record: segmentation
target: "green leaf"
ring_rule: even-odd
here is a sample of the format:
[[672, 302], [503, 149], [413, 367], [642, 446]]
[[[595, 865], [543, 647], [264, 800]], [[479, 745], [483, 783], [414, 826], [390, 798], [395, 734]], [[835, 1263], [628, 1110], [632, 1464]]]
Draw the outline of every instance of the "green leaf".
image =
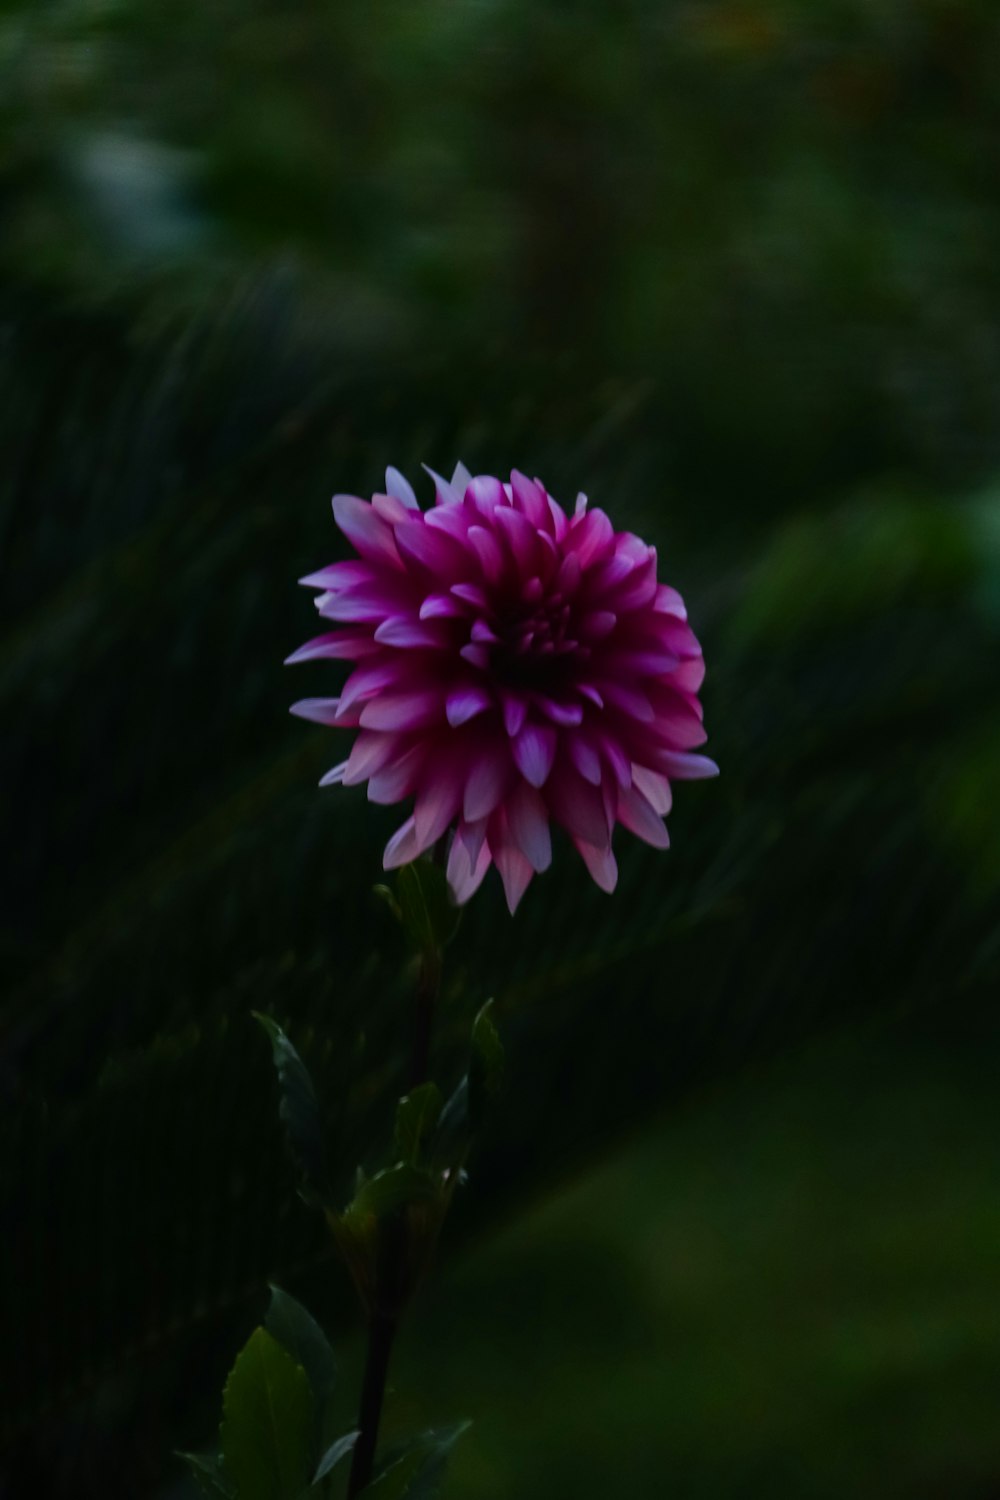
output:
[[403, 924], [403, 914], [395, 894], [389, 886], [379, 883], [372, 888], [374, 893], [379, 900], [383, 902], [397, 922]]
[[453, 901], [444, 871], [440, 866], [427, 859], [420, 859], [399, 869], [396, 879], [396, 897], [403, 927], [413, 944], [421, 953], [438, 955], [455, 934], [460, 918], [460, 910]]
[[223, 1466], [221, 1456], [181, 1452], [176, 1455], [186, 1462], [204, 1494], [212, 1500], [233, 1500], [235, 1490]]
[[400, 1157], [405, 1162], [415, 1164], [419, 1159], [422, 1146], [437, 1125], [442, 1109], [442, 1095], [436, 1084], [428, 1082], [417, 1087], [401, 1099], [397, 1109], [395, 1128], [395, 1144]]
[[225, 1469], [234, 1482], [239, 1500], [296, 1500], [309, 1481], [314, 1452], [314, 1403], [306, 1372], [266, 1329], [261, 1327], [255, 1331], [237, 1359], [224, 1389], [221, 1437]]
[[446, 1460], [455, 1443], [471, 1424], [467, 1421], [448, 1428], [425, 1433], [408, 1446], [404, 1453], [392, 1461], [373, 1482], [361, 1492], [367, 1500], [413, 1500], [436, 1500], [440, 1493], [440, 1487]]
[[469, 1082], [467, 1074], [461, 1080], [445, 1104], [440, 1116], [432, 1148], [432, 1156], [436, 1165], [449, 1166], [461, 1163], [467, 1153], [470, 1143], [469, 1114]]
[[360, 1434], [356, 1429], [344, 1435], [331, 1444], [322, 1457], [312, 1481], [314, 1485], [327, 1476], [343, 1457], [352, 1451]]
[[271, 1301], [265, 1321], [267, 1330], [304, 1370], [307, 1376], [318, 1408], [322, 1406], [333, 1389], [336, 1373], [336, 1364], [332, 1349], [323, 1331], [309, 1312], [297, 1301], [277, 1286], [270, 1285]]
[[473, 1024], [471, 1040], [472, 1051], [468, 1079], [468, 1106], [470, 1123], [475, 1129], [480, 1123], [488, 1101], [499, 1093], [502, 1083], [504, 1063], [504, 1052], [498, 1033], [492, 1019], [493, 1000], [488, 1000], [478, 1013]]
[[400, 1163], [374, 1175], [363, 1184], [346, 1211], [346, 1215], [373, 1216], [380, 1219], [410, 1203], [432, 1201], [439, 1196], [440, 1188], [437, 1179], [430, 1173], [409, 1163]]
[[265, 1030], [271, 1043], [273, 1060], [277, 1072], [280, 1092], [280, 1116], [285, 1127], [291, 1154], [308, 1190], [303, 1194], [313, 1201], [319, 1201], [324, 1178], [322, 1130], [319, 1108], [312, 1080], [298, 1053], [280, 1026], [270, 1017], [254, 1011], [254, 1016]]

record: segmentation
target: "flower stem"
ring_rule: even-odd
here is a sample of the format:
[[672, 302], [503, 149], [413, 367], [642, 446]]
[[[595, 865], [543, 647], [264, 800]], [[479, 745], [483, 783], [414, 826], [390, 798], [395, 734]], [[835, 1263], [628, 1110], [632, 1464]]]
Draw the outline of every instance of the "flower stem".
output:
[[[368, 1345], [358, 1421], [359, 1435], [353, 1451], [347, 1494], [348, 1500], [353, 1500], [371, 1482], [391, 1352], [399, 1322], [399, 1313], [394, 1293], [400, 1282], [400, 1273], [407, 1252], [405, 1219], [401, 1214], [385, 1226], [385, 1236], [378, 1271], [379, 1290], [385, 1297], [387, 1306], [376, 1305], [369, 1316]], [[428, 953], [422, 955], [415, 1001], [414, 1029], [407, 1078], [407, 1088], [413, 1089], [426, 1080], [429, 1069], [434, 1010], [441, 979], [441, 952]]]
[[407, 1081], [408, 1088], [413, 1089], [425, 1081], [428, 1075], [434, 1010], [434, 1006], [440, 986], [441, 964], [440, 954], [425, 953], [420, 960], [420, 971], [415, 1000], [414, 1029]]
[[349, 1500], [358, 1495], [369, 1484], [372, 1474], [391, 1351], [398, 1323], [397, 1317], [389, 1317], [375, 1312], [369, 1321], [368, 1347], [358, 1422], [359, 1434], [353, 1450], [348, 1490]]

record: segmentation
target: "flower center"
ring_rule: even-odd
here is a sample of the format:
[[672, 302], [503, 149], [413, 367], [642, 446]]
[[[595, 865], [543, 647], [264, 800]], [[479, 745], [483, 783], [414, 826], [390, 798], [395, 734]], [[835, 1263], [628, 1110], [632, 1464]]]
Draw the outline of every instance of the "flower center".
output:
[[557, 593], [547, 598], [523, 598], [497, 616], [492, 654], [493, 667], [499, 678], [511, 687], [542, 689], [558, 687], [566, 681], [572, 661], [581, 654], [581, 648], [573, 632], [572, 606]]

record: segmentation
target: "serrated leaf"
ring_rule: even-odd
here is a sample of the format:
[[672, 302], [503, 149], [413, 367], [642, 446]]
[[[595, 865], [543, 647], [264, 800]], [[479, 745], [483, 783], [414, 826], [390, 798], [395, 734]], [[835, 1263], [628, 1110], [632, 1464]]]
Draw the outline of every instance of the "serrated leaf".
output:
[[321, 1458], [312, 1482], [314, 1485], [327, 1476], [342, 1459], [352, 1451], [360, 1434], [357, 1429], [344, 1435], [331, 1444]]
[[314, 1403], [306, 1372], [264, 1327], [257, 1328], [236, 1360], [224, 1390], [221, 1441], [226, 1472], [233, 1481], [239, 1500], [297, 1500], [311, 1473], [315, 1441]]
[[404, 1162], [415, 1164], [419, 1159], [423, 1144], [435, 1129], [442, 1111], [442, 1094], [435, 1083], [427, 1082], [414, 1089], [400, 1100], [397, 1110], [395, 1126], [395, 1143], [398, 1154]]
[[394, 1459], [371, 1484], [361, 1492], [365, 1500], [437, 1500], [446, 1460], [455, 1443], [472, 1423], [465, 1421], [449, 1428], [430, 1431], [422, 1435], [409, 1445], [402, 1455]]
[[332, 1349], [323, 1331], [313, 1317], [298, 1301], [276, 1286], [270, 1285], [271, 1301], [265, 1321], [266, 1329], [306, 1372], [318, 1410], [322, 1408], [335, 1383], [336, 1363]]
[[403, 927], [415, 947], [424, 954], [439, 954], [455, 934], [460, 918], [460, 910], [453, 901], [444, 870], [429, 859], [420, 859], [398, 869], [396, 880], [396, 898]]
[[279, 1113], [285, 1128], [291, 1154], [307, 1188], [315, 1200], [324, 1183], [322, 1127], [318, 1102], [312, 1080], [301, 1058], [282, 1028], [270, 1017], [254, 1011], [254, 1016], [266, 1032], [271, 1043], [273, 1060], [278, 1077], [280, 1096]]
[[473, 1024], [471, 1040], [471, 1057], [468, 1078], [468, 1106], [470, 1123], [475, 1129], [480, 1123], [488, 1101], [499, 1093], [502, 1082], [504, 1063], [504, 1051], [492, 1017], [493, 1000], [489, 1000], [479, 1011]]
[[211, 1500], [233, 1500], [236, 1491], [223, 1466], [221, 1457], [214, 1455], [182, 1452], [176, 1455], [184, 1460], [193, 1474], [203, 1493]]

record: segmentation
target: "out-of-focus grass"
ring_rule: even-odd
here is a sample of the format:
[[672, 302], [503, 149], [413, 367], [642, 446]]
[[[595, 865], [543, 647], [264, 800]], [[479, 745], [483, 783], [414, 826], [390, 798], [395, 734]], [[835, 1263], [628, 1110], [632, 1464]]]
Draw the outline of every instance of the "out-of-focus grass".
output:
[[896, 1031], [849, 1035], [771, 1067], [663, 1122], [463, 1259], [430, 1294], [400, 1349], [391, 1414], [393, 1424], [473, 1413], [476, 1425], [455, 1458], [448, 1492], [472, 1500], [575, 1496], [732, 1500], [736, 1497], [940, 1497], [945, 1500], [997, 1494], [1000, 1483], [1000, 1197], [996, 1194], [995, 1085], [987, 1047], [965, 1044], [945, 1051]]

